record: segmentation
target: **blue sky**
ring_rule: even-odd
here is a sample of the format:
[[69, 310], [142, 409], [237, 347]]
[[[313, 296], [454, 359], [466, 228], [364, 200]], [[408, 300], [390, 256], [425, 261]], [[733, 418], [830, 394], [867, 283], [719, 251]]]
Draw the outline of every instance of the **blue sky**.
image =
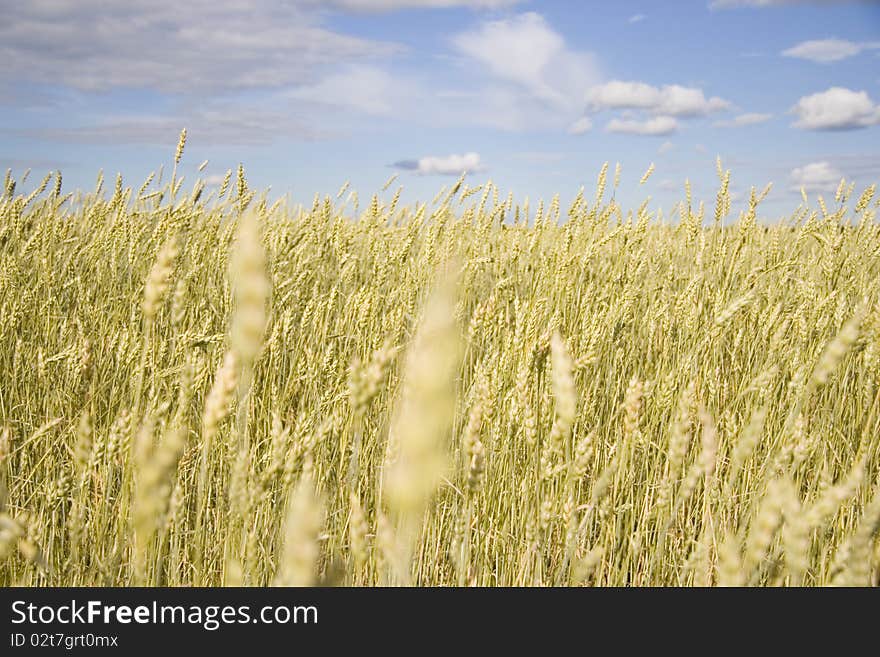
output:
[[[346, 180], [365, 198], [396, 172], [406, 200], [428, 200], [463, 169], [471, 170], [469, 185], [489, 179], [516, 197], [571, 199], [581, 185], [591, 191], [603, 161], [622, 163], [620, 201], [634, 205], [650, 194], [656, 207], [667, 208], [682, 196], [685, 177], [691, 180], [696, 198], [714, 203], [716, 154], [731, 171], [734, 205], [742, 206], [751, 186], [775, 185], [765, 204], [766, 215], [785, 214], [797, 205], [801, 185], [812, 195], [832, 195], [842, 175], [860, 187], [880, 181], [880, 1], [735, 0], [582, 2], [571, 0], [194, 0], [131, 0], [127, 2], [33, 0], [6, 6], [0, 32], [0, 165], [19, 174], [32, 167], [32, 181], [51, 169], [62, 169], [66, 189], [92, 186], [99, 168], [136, 186], [151, 171], [170, 161], [181, 127], [189, 132], [183, 171], [193, 183], [199, 162], [209, 160], [204, 175], [214, 182], [243, 161], [252, 187], [266, 187], [308, 204], [315, 193], [334, 194]], [[657, 169], [641, 189], [637, 182], [652, 161]]]

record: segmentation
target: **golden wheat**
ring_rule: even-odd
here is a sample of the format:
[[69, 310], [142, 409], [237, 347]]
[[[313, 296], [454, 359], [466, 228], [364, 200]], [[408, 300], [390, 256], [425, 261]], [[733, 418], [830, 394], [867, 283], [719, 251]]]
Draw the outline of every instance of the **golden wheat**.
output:
[[516, 204], [490, 181], [471, 187], [461, 178], [430, 202], [404, 208], [392, 177], [361, 214], [354, 191], [296, 206], [250, 190], [242, 165], [213, 190], [199, 180], [189, 196], [179, 194], [183, 131], [164, 187], [153, 174], [133, 193], [118, 176], [106, 199], [101, 175], [94, 191], [61, 197], [61, 172], [40, 181], [29, 194], [7, 173], [0, 209], [0, 584], [114, 585], [268, 584], [563, 585], [876, 585], [880, 558], [880, 238], [873, 184], [858, 195], [842, 180], [832, 214], [821, 197], [774, 223], [760, 217], [765, 190], [755, 190], [732, 223], [731, 174], [717, 162], [719, 185], [711, 224], [688, 184], [672, 225], [643, 205], [627, 213], [615, 201], [622, 170], [615, 166], [612, 199], [604, 200], [609, 165], [602, 166], [592, 203], [581, 189], [561, 222], [560, 201]]

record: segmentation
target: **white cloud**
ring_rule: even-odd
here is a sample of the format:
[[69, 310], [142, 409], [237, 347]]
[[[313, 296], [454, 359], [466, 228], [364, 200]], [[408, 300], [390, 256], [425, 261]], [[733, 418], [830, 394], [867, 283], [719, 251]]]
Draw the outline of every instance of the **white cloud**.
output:
[[352, 108], [369, 115], [388, 115], [403, 103], [409, 95], [410, 84], [407, 80], [395, 77], [388, 72], [379, 68], [366, 66], [353, 66], [337, 73], [330, 74], [314, 84], [293, 89], [289, 94], [291, 98], [309, 101], [318, 104]]
[[[392, 66], [393, 58], [407, 49], [399, 44], [347, 35], [326, 23], [327, 9], [358, 10], [455, 6], [492, 9], [515, 4], [514, 0], [370, 0], [193, 0], [182, 5], [171, 0], [135, 0], [108, 4], [100, 0], [80, 0], [74, 5], [56, 0], [32, 0], [11, 5], [0, 22], [0, 48], [6, 65], [0, 68], [0, 105], [7, 87], [14, 102], [27, 102], [46, 110], [48, 105], [88, 107], [89, 93], [135, 88], [148, 94], [144, 110], [115, 114], [99, 111], [77, 116], [76, 126], [30, 128], [28, 135], [82, 142], [111, 139], [127, 143], [169, 143], [185, 124], [194, 140], [233, 144], [268, 143], [273, 135], [305, 139], [356, 133], [370, 117], [388, 117], [422, 126], [484, 126], [511, 131], [565, 129], [582, 114], [581, 91], [600, 79], [593, 55], [575, 50], [536, 13], [483, 22], [453, 40], [453, 63], [466, 71], [449, 89], [432, 77], [432, 69], [405, 73]], [[54, 89], [45, 99], [21, 90], [24, 76], [31, 87]]]
[[596, 111], [607, 109], [641, 109], [668, 116], [687, 117], [702, 116], [725, 109], [729, 106], [729, 102], [718, 97], [706, 98], [702, 90], [678, 85], [665, 85], [659, 88], [642, 82], [613, 80], [590, 88], [586, 93], [586, 101], [589, 109]]
[[593, 124], [589, 117], [582, 117], [573, 123], [569, 128], [569, 133], [575, 135], [581, 135], [591, 130]]
[[855, 42], [833, 38], [829, 39], [805, 41], [781, 52], [783, 56], [803, 59], [819, 63], [826, 63], [838, 61], [857, 55], [865, 50], [880, 49], [880, 42]]
[[612, 119], [606, 126], [606, 131], [615, 133], [628, 134], [651, 136], [668, 135], [676, 131], [677, 127], [677, 123], [676, 119], [670, 116], [658, 116], [644, 121], [627, 119]]
[[834, 192], [844, 176], [827, 161], [821, 161], [807, 164], [792, 170], [790, 174], [791, 191], [799, 191], [802, 187], [808, 192]]
[[673, 150], [674, 146], [673, 142], [666, 140], [658, 149], [658, 154], [665, 154]]
[[632, 24], [640, 22], [646, 19], [648, 17], [644, 14], [639, 13], [630, 17], [628, 20], [629, 23]]
[[729, 102], [717, 97], [706, 98], [701, 90], [694, 88], [689, 88], [677, 85], [668, 85], [661, 88], [661, 102], [657, 111], [661, 113], [676, 116], [699, 116], [729, 108]]
[[863, 128], [880, 123], [880, 107], [873, 102], [865, 91], [855, 91], [840, 87], [832, 87], [825, 91], [801, 98], [791, 111], [799, 117], [793, 125], [798, 128], [814, 130], [842, 130]]
[[424, 174], [443, 174], [448, 175], [459, 174], [465, 171], [477, 171], [482, 169], [480, 155], [474, 152], [470, 152], [463, 155], [451, 155], [443, 157], [430, 156], [424, 157], [419, 159], [419, 163], [418, 172]]
[[614, 80], [592, 87], [585, 93], [588, 106], [593, 110], [629, 108], [650, 109], [658, 106], [660, 101], [660, 94], [657, 88], [642, 82], [630, 82]]
[[346, 10], [371, 12], [392, 11], [402, 9], [437, 9], [459, 7], [464, 7], [474, 9], [498, 9], [518, 4], [524, 0], [323, 0], [323, 1]]
[[336, 65], [386, 57], [402, 49], [397, 45], [346, 35], [322, 26], [312, 3], [302, 0], [281, 3], [270, 0], [194, 0], [184, 3], [173, 0], [128, 0], [123, 3], [108, 3], [101, 0], [79, 0], [75, 3], [50, 0], [6, 3], [0, 29], [4, 65], [0, 70], [0, 81], [17, 79], [25, 74], [29, 83], [56, 84], [83, 91], [105, 91], [117, 88], [136, 88], [195, 97], [216, 96], [233, 91], [256, 89], [277, 89], [314, 82]]
[[479, 153], [469, 152], [462, 155], [454, 154], [446, 156], [426, 156], [416, 160], [406, 160], [397, 162], [393, 166], [400, 169], [412, 171], [420, 175], [460, 175], [464, 172], [474, 172], [484, 170]]
[[730, 120], [724, 120], [713, 123], [714, 126], [726, 128], [747, 126], [762, 123], [771, 119], [773, 115], [768, 113], [745, 113], [737, 116]]
[[529, 12], [509, 18], [484, 22], [476, 29], [453, 36], [452, 42], [457, 51], [480, 64], [496, 79], [511, 84], [524, 91], [532, 98], [560, 111], [570, 112], [576, 110], [578, 102], [577, 93], [599, 80], [598, 67], [593, 54], [571, 50], [561, 35], [552, 29], [540, 14]]

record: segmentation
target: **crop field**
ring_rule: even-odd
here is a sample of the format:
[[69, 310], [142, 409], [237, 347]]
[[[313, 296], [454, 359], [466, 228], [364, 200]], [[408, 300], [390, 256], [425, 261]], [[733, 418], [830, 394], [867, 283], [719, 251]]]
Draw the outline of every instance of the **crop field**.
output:
[[251, 190], [241, 167], [218, 186], [184, 184], [177, 172], [183, 139], [173, 169], [134, 186], [100, 177], [95, 191], [64, 194], [60, 173], [24, 188], [7, 174], [0, 206], [0, 585], [415, 585], [419, 586], [876, 585], [880, 574], [880, 235], [874, 185], [862, 191], [842, 181], [834, 198], [807, 198], [784, 219], [763, 217], [761, 189], [739, 204], [731, 202], [728, 171], [718, 161], [718, 195], [700, 202], [685, 188], [672, 215], [618, 205], [613, 196], [621, 172], [604, 166], [594, 189], [580, 192], [572, 204], [518, 202], [488, 181], [455, 179], [432, 200], [404, 207], [392, 181], [377, 195], [360, 198], [349, 190], [301, 206]]

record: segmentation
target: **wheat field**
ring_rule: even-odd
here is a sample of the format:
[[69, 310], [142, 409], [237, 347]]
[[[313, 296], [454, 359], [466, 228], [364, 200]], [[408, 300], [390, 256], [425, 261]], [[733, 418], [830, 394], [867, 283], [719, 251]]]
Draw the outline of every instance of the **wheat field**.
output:
[[770, 223], [758, 217], [765, 189], [734, 208], [720, 161], [718, 195], [704, 206], [685, 189], [673, 215], [619, 207], [612, 196], [621, 174], [603, 167], [595, 191], [579, 193], [572, 204], [515, 202], [490, 182], [471, 187], [464, 176], [427, 202], [402, 208], [392, 186], [362, 204], [349, 189], [302, 207], [251, 191], [241, 167], [216, 188], [186, 186], [177, 173], [183, 138], [171, 171], [130, 188], [118, 177], [114, 188], [62, 195], [60, 174], [49, 175], [26, 197], [7, 173], [0, 213], [0, 585], [34, 585], [518, 585], [877, 585], [880, 570], [880, 240], [873, 186], [860, 193], [843, 181], [834, 198], [806, 198], [788, 218]]

